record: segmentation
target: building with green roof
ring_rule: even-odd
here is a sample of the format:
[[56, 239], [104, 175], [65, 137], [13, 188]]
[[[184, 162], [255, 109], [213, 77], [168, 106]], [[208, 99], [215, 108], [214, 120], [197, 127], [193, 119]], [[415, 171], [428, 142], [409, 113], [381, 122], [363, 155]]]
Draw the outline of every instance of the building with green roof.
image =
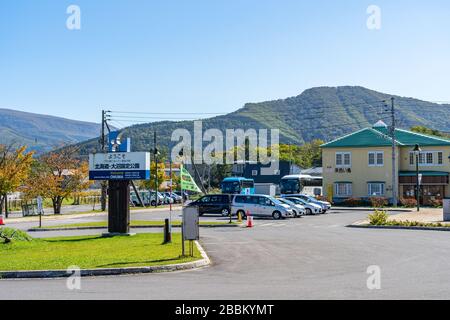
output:
[[[386, 197], [391, 203], [393, 198], [392, 171], [392, 139], [387, 125], [380, 120], [374, 126], [360, 130], [321, 145], [323, 156], [323, 172], [324, 194], [335, 202], [341, 202], [349, 198], [368, 199], [372, 197]], [[419, 169], [421, 184], [420, 190], [422, 204], [430, 205], [440, 201], [445, 197], [450, 197], [449, 175], [450, 171], [450, 140], [444, 138], [432, 136], [401, 129], [395, 129], [396, 157], [396, 178], [398, 182], [398, 195], [400, 199], [416, 198], [416, 159], [413, 150], [417, 143], [422, 150], [419, 157]]]

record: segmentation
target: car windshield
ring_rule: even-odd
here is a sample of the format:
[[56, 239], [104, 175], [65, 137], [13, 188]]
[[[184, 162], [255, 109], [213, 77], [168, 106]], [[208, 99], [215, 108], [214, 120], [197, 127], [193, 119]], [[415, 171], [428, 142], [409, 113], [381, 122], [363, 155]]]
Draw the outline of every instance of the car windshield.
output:
[[296, 203], [297, 204], [305, 204], [305, 201], [300, 198], [291, 198], [293, 199], [288, 199]]
[[280, 205], [284, 203], [282, 202], [278, 199], [270, 197], [269, 197], [271, 201], [277, 205]]
[[287, 204], [291, 206], [295, 206], [296, 205], [295, 203], [291, 201], [286, 199], [285, 199], [280, 198], [276, 199], [283, 203]]

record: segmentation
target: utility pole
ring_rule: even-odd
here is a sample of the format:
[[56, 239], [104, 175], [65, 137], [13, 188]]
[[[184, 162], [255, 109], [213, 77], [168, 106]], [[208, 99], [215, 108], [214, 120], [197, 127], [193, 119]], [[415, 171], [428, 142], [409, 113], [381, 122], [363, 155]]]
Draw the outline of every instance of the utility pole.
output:
[[[106, 153], [105, 131], [106, 115], [106, 111], [102, 109], [102, 119], [101, 134], [100, 143], [101, 147], [101, 151], [102, 153]], [[101, 181], [101, 210], [104, 211], [106, 210], [107, 187], [107, 181]]]
[[158, 157], [157, 140], [156, 131], [154, 131], [154, 148], [155, 166], [155, 207], [159, 206], [158, 205], [158, 164]]
[[393, 96], [391, 99], [391, 125], [390, 130], [392, 142], [392, 186], [393, 206], [397, 208], [398, 200], [397, 193], [398, 191], [396, 165], [396, 148], [395, 127], [395, 105], [394, 101], [395, 99]]

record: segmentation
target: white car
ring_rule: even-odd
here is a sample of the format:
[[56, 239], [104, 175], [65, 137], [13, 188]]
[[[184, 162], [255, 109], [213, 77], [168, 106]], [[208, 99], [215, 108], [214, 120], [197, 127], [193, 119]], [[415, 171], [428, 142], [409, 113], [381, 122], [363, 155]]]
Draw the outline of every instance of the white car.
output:
[[306, 214], [306, 209], [303, 205], [299, 204], [297, 204], [287, 199], [281, 198], [277, 198], [279, 201], [290, 206], [293, 211], [294, 216], [295, 218], [299, 218], [301, 216]]
[[316, 204], [322, 207], [322, 213], [326, 213], [327, 211], [331, 210], [331, 203], [330, 203], [326, 201], [317, 200], [315, 197], [309, 195], [303, 194], [298, 194], [294, 195], [289, 195], [289, 197], [293, 197], [301, 199], [308, 203], [311, 203]]
[[231, 209], [232, 215], [240, 215], [245, 218], [248, 212], [251, 216], [270, 217], [276, 220], [293, 216], [293, 212], [289, 205], [287, 205], [272, 197], [265, 195], [235, 195], [232, 202]]
[[306, 202], [306, 201], [300, 198], [294, 197], [286, 197], [286, 199], [291, 201], [297, 204], [303, 205], [305, 207], [307, 216], [308, 215], [315, 214], [321, 214], [323, 211], [322, 206], [310, 202]]

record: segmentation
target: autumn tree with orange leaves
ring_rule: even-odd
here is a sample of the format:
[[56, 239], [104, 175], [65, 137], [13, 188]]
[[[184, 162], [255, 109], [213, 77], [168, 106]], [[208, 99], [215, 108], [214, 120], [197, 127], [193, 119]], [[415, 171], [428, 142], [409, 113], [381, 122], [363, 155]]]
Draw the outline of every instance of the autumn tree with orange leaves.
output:
[[6, 216], [8, 215], [7, 208], [7, 194], [15, 191], [24, 183], [28, 176], [33, 159], [32, 160], [33, 152], [26, 152], [26, 146], [16, 148], [12, 145], [0, 145], [0, 215], [5, 207]]
[[73, 147], [66, 147], [41, 156], [38, 161], [34, 164], [25, 188], [25, 194], [29, 197], [33, 197], [41, 196], [52, 200], [53, 208], [55, 214], [60, 214], [63, 200], [88, 188], [91, 183], [88, 178], [88, 166], [87, 162], [80, 161], [76, 157], [77, 150]]

